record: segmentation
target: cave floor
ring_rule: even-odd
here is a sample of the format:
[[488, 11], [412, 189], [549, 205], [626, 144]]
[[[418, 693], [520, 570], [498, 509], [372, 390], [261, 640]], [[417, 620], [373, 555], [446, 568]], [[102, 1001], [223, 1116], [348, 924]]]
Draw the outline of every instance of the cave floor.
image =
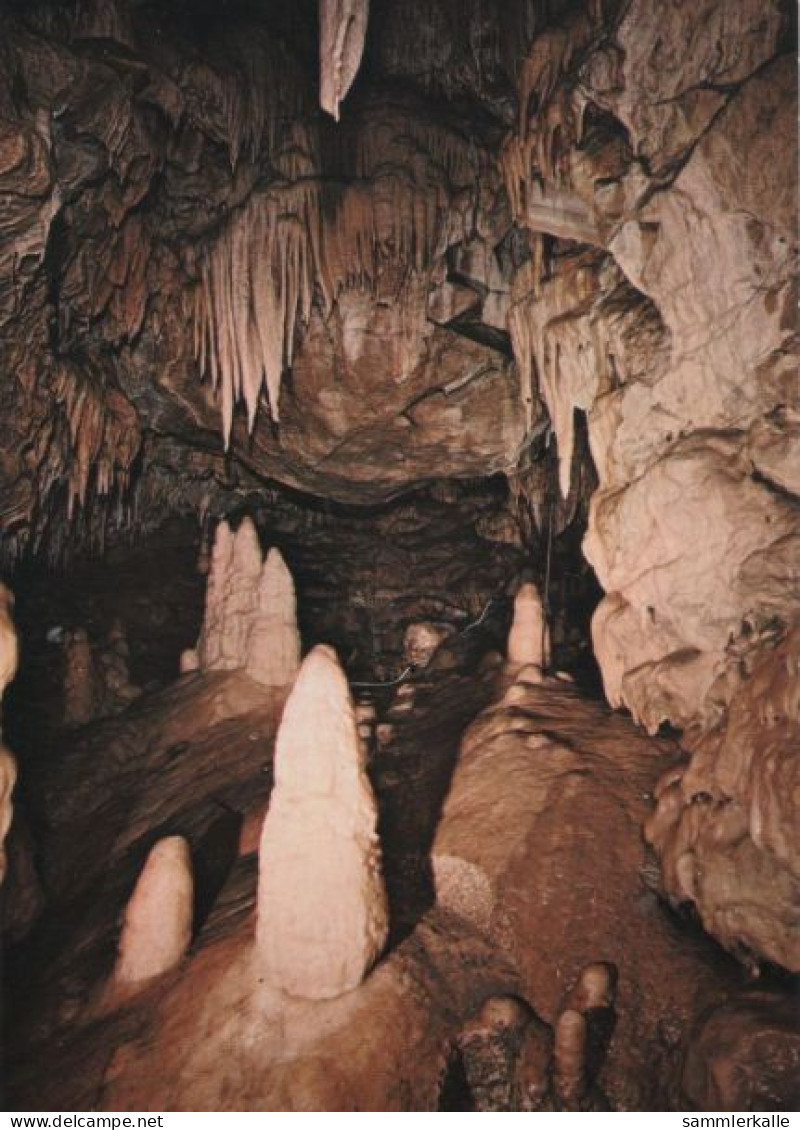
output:
[[[42, 879], [52, 902], [27, 939], [9, 952], [6, 964], [8, 1098], [19, 1108], [182, 1109], [376, 1109], [355, 1069], [374, 1072], [367, 1051], [348, 1051], [352, 1066], [344, 1070], [336, 1056], [348, 1047], [357, 1015], [368, 1043], [399, 1040], [402, 1055], [425, 1055], [432, 1073], [407, 1081], [397, 1108], [435, 1109], [449, 1049], [459, 1025], [491, 990], [524, 994], [551, 1023], [559, 995], [582, 961], [612, 956], [638, 980], [649, 962], [646, 988], [675, 972], [698, 983], [659, 993], [650, 1008], [636, 983], [622, 994], [629, 1011], [644, 1011], [633, 1026], [621, 1017], [621, 1033], [684, 1022], [699, 1002], [721, 1000], [744, 983], [741, 973], [726, 956], [660, 905], [639, 829], [628, 810], [645, 812], [655, 779], [679, 754], [672, 742], [648, 740], [627, 721], [564, 684], [522, 689], [531, 701], [511, 707], [497, 701], [514, 679], [497, 659], [475, 674], [481, 639], [466, 637], [445, 651], [444, 659], [397, 689], [357, 691], [375, 707], [369, 768], [380, 806], [380, 831], [392, 924], [388, 955], [363, 989], [325, 1007], [287, 1007], [258, 991], [250, 994], [258, 832], [268, 801], [276, 708], [268, 693], [240, 673], [185, 676], [171, 687], [138, 700], [125, 713], [75, 731], [45, 780], [43, 799], [49, 822], [41, 844]], [[178, 833], [191, 842], [196, 874], [196, 940], [181, 972], [165, 975], [142, 996], [114, 1010], [106, 994], [121, 913], [146, 853], [157, 837]], [[485, 930], [434, 903], [434, 841], [447, 831], [454, 773], [464, 732], [499, 727], [502, 740], [480, 772], [480, 806], [469, 829], [467, 853], [509, 854], [510, 888], [498, 871], [504, 926]], [[192, 1051], [180, 1072], [169, 1048], [180, 1018], [180, 1043], [209, 1040], [219, 1054], [217, 1024], [231, 1047], [247, 1047], [250, 1070], [270, 1068], [262, 1088], [233, 1087], [238, 1098], [204, 1091], [209, 1075]], [[325, 1057], [333, 1057], [340, 1094], [317, 1094], [317, 1072], [298, 1098], [276, 1065], [289, 1054], [318, 1058], [321, 1050], [307, 1032], [326, 1031]], [[653, 1109], [675, 1038], [652, 1065], [652, 1078], [638, 1081], [627, 1109]], [[626, 1072], [641, 1071], [641, 1058], [618, 1045], [612, 1056], [611, 1087], [623, 1095]], [[509, 934], [508, 913], [532, 936], [527, 959]], [[562, 778], [570, 788], [552, 793], [555, 820], [541, 821], [542, 789], [560, 789]], [[285, 1042], [258, 1044], [265, 1016]], [[516, 806], [530, 823], [521, 841], [509, 813]], [[561, 751], [557, 757], [525, 747], [532, 737]], [[597, 802], [571, 789], [575, 780], [599, 789]], [[513, 768], [522, 755], [532, 776], [524, 778]], [[357, 1105], [296, 1107], [306, 1101]], [[654, 931], [666, 939], [660, 950], [650, 942]]]

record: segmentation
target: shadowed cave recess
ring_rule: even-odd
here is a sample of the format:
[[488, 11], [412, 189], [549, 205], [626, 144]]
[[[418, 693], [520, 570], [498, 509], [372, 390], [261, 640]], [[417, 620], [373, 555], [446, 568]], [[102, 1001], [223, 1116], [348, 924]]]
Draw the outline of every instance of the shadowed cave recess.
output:
[[776, 0], [276, 0], [0, 0], [0, 929], [2, 933], [2, 1084], [6, 1109], [121, 1111], [795, 1111], [800, 1105], [800, 388], [797, 373], [796, 89], [794, 4]]

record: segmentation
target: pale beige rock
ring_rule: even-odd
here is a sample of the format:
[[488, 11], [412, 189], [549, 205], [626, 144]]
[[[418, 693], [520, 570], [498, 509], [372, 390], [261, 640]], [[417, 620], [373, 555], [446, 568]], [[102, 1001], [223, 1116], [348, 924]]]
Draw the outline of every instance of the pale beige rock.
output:
[[197, 650], [193, 648], [183, 650], [180, 656], [179, 663], [179, 669], [181, 674], [191, 673], [198, 670], [200, 665], [199, 658]]
[[14, 604], [14, 596], [10, 589], [0, 582], [0, 702], [8, 684], [14, 679], [18, 664], [18, 644], [12, 616]]
[[388, 920], [376, 828], [376, 805], [365, 771], [364, 758], [347, 681], [331, 648], [318, 645], [305, 659], [286, 704], [276, 742], [273, 791], [262, 834], [259, 856], [257, 961], [267, 983], [293, 996], [322, 1000], [356, 989], [380, 954], [387, 936]]
[[338, 121], [339, 108], [358, 72], [365, 41], [370, 0], [319, 0], [320, 44], [320, 105]]
[[296, 619], [296, 599], [292, 577], [278, 549], [273, 546], [263, 560], [257, 532], [251, 519], [245, 518], [234, 535], [226, 522], [221, 522], [216, 532], [207, 589], [205, 615], [196, 653], [185, 652], [181, 659], [181, 670], [244, 670], [257, 681], [269, 687], [286, 688], [291, 685], [300, 663], [300, 642]]
[[[18, 662], [18, 641], [12, 617], [14, 597], [10, 589], [0, 582], [0, 705], [6, 686], [15, 678]], [[15, 760], [10, 751], [0, 744], [0, 885], [5, 877], [6, 867], [6, 855], [4, 845], [13, 817], [12, 795], [16, 781], [17, 769]]]
[[126, 908], [113, 978], [117, 985], [136, 985], [166, 972], [179, 964], [188, 950], [192, 933], [194, 888], [190, 848], [184, 837], [172, 836], [158, 841], [150, 852]]
[[522, 585], [515, 598], [513, 623], [508, 637], [507, 656], [509, 663], [516, 664], [532, 665], [542, 670], [550, 665], [550, 637], [542, 602], [535, 584], [529, 582]]
[[754, 482], [736, 437], [696, 437], [681, 442], [642, 478], [622, 491], [600, 492], [592, 499], [590, 528], [583, 547], [608, 595], [595, 613], [592, 630], [595, 653], [602, 671], [607, 696], [612, 705], [624, 704], [653, 732], [663, 720], [682, 726], [703, 715], [706, 697], [724, 662], [724, 649], [748, 612], [765, 621], [774, 615], [788, 621], [800, 600], [800, 576], [795, 565], [800, 556], [800, 528], [792, 502]]
[[250, 676], [265, 685], [278, 688], [291, 686], [300, 665], [300, 641], [297, 627], [295, 590], [292, 577], [278, 549], [273, 547], [269, 550], [262, 570], [258, 591], [258, 608], [251, 625], [248, 637], [245, 669]]
[[645, 830], [660, 857], [664, 883], [674, 902], [694, 904], [706, 929], [734, 953], [749, 960], [765, 958], [795, 971], [800, 970], [800, 939], [795, 912], [800, 898], [800, 765], [796, 754], [800, 745], [800, 628], [775, 647], [753, 639], [750, 654], [733, 654], [730, 661], [739, 669], [750, 666], [750, 676], [725, 683], [730, 700], [720, 721], [696, 740], [690, 764], [666, 774], [657, 791], [657, 807]]
[[355, 713], [356, 719], [359, 724], [366, 724], [373, 725], [377, 720], [377, 710], [375, 704], [370, 701], [362, 701], [355, 704]]
[[[628, 707], [652, 732], [664, 721], [683, 727], [710, 717], [716, 708], [707, 698], [724, 663], [724, 648], [746, 616], [788, 622], [797, 606], [800, 529], [794, 497], [798, 494], [798, 389], [796, 377], [796, 78], [791, 57], [778, 49], [783, 17], [778, 1], [702, 0], [693, 16], [650, 0], [634, 0], [608, 40], [594, 48], [587, 23], [578, 18], [536, 36], [521, 71], [520, 122], [502, 157], [513, 211], [535, 233], [551, 230], [529, 201], [579, 195], [612, 258], [576, 255], [549, 271], [536, 233], [533, 256], [512, 280], [509, 325], [525, 399], [545, 401], [557, 439], [562, 494], [570, 490], [575, 409], [587, 413], [589, 444], [600, 482], [592, 503], [584, 550], [607, 594], [593, 622], [593, 641], [610, 703]], [[605, 132], [581, 146], [587, 107], [607, 114]], [[652, 172], [677, 169], [668, 190], [653, 190]], [[568, 64], [580, 56], [577, 84]], [[632, 154], [646, 155], [647, 174]], [[534, 93], [537, 114], [527, 112]]]

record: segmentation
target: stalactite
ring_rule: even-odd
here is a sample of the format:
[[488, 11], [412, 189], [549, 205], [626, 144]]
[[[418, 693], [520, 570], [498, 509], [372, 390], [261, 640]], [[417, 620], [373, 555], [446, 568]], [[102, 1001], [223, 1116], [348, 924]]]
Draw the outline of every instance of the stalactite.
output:
[[[272, 418], [279, 421], [281, 378], [292, 362], [296, 328], [309, 320], [315, 291], [319, 293], [324, 311], [328, 312], [340, 293], [348, 287], [363, 287], [402, 303], [403, 311], [415, 300], [406, 294], [411, 275], [424, 272], [442, 251], [441, 242], [448, 197], [437, 183], [418, 184], [393, 170], [369, 181], [333, 186], [310, 180], [274, 187], [264, 194], [252, 196], [201, 261], [199, 285], [196, 290], [193, 337], [197, 359], [220, 395], [223, 432], [226, 444], [230, 441], [234, 408], [239, 401], [246, 405], [249, 429], [254, 426], [261, 390], [266, 385]], [[405, 372], [410, 341], [405, 344], [398, 371]]]
[[[597, 294], [597, 279], [592, 263], [577, 257], [545, 282], [542, 277], [542, 249], [540, 243], [533, 259], [516, 276], [512, 290], [512, 304], [509, 314], [509, 329], [519, 370], [523, 399], [532, 401], [537, 386], [548, 409], [558, 445], [560, 490], [565, 500], [569, 494], [574, 443], [574, 408], [588, 410], [604, 380], [608, 364], [608, 346], [605, 323], [591, 307]], [[584, 324], [586, 316], [590, 319], [588, 333]]]
[[130, 471], [139, 450], [141, 439], [137, 414], [130, 402], [116, 389], [107, 387], [90, 371], [62, 362], [57, 370], [52, 389], [55, 402], [61, 406], [68, 428], [66, 441], [53, 442], [59, 434], [57, 429], [48, 432], [38, 450], [41, 479], [44, 488], [40, 497], [45, 498], [54, 484], [66, 475], [68, 480], [68, 517], [72, 517], [76, 505], [85, 506], [91, 479], [97, 496], [109, 496], [114, 488], [126, 489]]
[[369, 9], [369, 0], [320, 0], [319, 13], [320, 35], [320, 105], [338, 121], [340, 105], [350, 88], [358, 72], [365, 43]]
[[591, 15], [581, 13], [567, 26], [550, 28], [536, 38], [521, 68], [517, 130], [503, 144], [500, 160], [512, 213], [518, 221], [531, 229], [585, 242], [598, 243], [599, 237], [591, 211], [574, 191], [570, 161], [570, 155], [579, 142], [585, 98], [566, 78], [600, 26], [602, 14], [594, 3]]

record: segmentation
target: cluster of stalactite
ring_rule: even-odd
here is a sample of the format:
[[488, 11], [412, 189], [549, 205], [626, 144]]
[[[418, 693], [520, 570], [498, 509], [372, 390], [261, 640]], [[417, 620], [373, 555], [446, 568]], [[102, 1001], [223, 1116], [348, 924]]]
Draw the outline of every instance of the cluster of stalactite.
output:
[[598, 242], [598, 233], [591, 211], [574, 193], [572, 162], [574, 151], [582, 139], [584, 114], [589, 100], [574, 80], [568, 83], [564, 78], [577, 67], [588, 46], [603, 34], [604, 18], [602, 1], [596, 0], [584, 11], [579, 11], [570, 22], [550, 28], [536, 37], [520, 71], [517, 128], [507, 139], [501, 152], [501, 163], [512, 212], [519, 221], [532, 229], [593, 243]]
[[194, 348], [201, 370], [208, 373], [220, 396], [223, 437], [229, 443], [235, 405], [243, 401], [252, 432], [263, 387], [267, 390], [272, 420], [279, 421], [281, 383], [284, 372], [291, 366], [296, 335], [308, 321], [316, 299], [327, 316], [342, 291], [354, 287], [399, 304], [402, 311], [420, 296], [407, 284], [441, 259], [450, 244], [468, 238], [474, 221], [481, 155], [462, 136], [414, 119], [400, 111], [383, 108], [375, 128], [356, 122], [354, 130], [328, 144], [326, 169], [355, 179], [331, 181], [322, 179], [318, 143], [312, 130], [299, 127], [279, 158], [284, 179], [252, 194], [200, 260], [194, 315]]

